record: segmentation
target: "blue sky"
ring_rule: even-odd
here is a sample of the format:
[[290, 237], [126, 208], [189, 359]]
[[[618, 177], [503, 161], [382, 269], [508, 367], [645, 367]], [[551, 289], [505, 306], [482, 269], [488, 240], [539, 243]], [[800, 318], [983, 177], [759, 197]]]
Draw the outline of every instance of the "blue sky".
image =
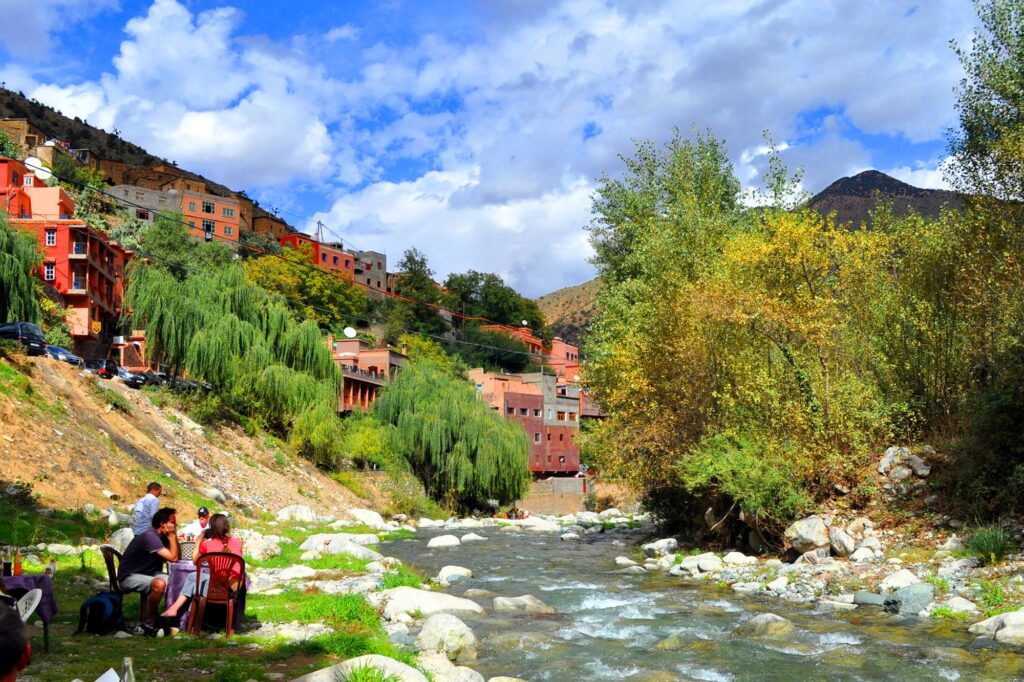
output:
[[747, 188], [756, 185], [765, 165], [762, 130], [771, 130], [788, 164], [805, 168], [805, 188], [812, 192], [845, 175], [875, 167], [919, 186], [941, 187], [946, 131], [955, 124], [954, 89], [963, 74], [947, 42], [968, 40], [975, 18], [965, 0], [646, 0], [642, 3], [589, 0], [399, 0], [320, 3], [188, 0], [0, 0], [6, 27], [0, 34], [0, 78], [7, 86], [124, 136], [153, 152], [259, 199], [303, 230], [321, 219], [335, 235], [356, 248], [384, 250], [394, 262], [412, 245], [425, 252], [439, 275], [471, 269], [496, 272], [527, 295], [539, 295], [592, 277], [585, 230], [597, 177], [621, 172], [620, 154], [629, 154], [636, 139], [667, 140], [673, 128], [709, 127], [728, 144], [738, 175]]

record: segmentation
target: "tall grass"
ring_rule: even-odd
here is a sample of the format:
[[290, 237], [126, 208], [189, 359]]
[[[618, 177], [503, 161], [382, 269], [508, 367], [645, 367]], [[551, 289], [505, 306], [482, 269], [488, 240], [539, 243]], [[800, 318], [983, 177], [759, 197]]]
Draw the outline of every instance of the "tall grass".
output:
[[990, 526], [977, 529], [973, 532], [967, 544], [967, 549], [979, 559], [982, 565], [995, 565], [1001, 563], [1014, 548], [1014, 543], [1010, 536], [1000, 526]]

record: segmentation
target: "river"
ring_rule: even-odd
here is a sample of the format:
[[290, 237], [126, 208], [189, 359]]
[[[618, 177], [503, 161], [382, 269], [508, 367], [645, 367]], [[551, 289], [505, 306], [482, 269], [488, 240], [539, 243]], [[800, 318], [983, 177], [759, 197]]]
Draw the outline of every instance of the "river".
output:
[[[678, 680], [997, 680], [1024, 679], [1024, 655], [1005, 649], [972, 648], [973, 638], [963, 624], [889, 616], [870, 606], [839, 613], [762, 596], [739, 596], [726, 587], [684, 585], [680, 578], [662, 574], [630, 575], [613, 573], [615, 556], [634, 556], [642, 536], [632, 531], [589, 536], [582, 542], [562, 542], [557, 535], [486, 528], [473, 530], [489, 539], [450, 548], [426, 549], [426, 541], [442, 531], [420, 532], [416, 538], [385, 543], [381, 550], [433, 576], [446, 564], [470, 568], [475, 576], [454, 584], [447, 592], [460, 596], [473, 587], [509, 597], [531, 594], [557, 609], [557, 615], [495, 614], [490, 598], [475, 598], [488, 612], [483, 618], [463, 618], [480, 639], [479, 660], [469, 664], [486, 678], [504, 674], [532, 681], [603, 680], [657, 681]], [[777, 613], [796, 624], [797, 636], [782, 643], [751, 640], [732, 635], [736, 627], [757, 613]]]

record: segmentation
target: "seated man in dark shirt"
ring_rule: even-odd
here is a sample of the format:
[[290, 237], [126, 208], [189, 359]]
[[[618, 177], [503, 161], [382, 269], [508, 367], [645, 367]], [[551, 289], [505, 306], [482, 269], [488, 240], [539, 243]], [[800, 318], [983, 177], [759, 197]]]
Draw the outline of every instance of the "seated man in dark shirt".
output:
[[147, 634], [155, 633], [152, 627], [153, 615], [159, 612], [159, 604], [165, 593], [168, 575], [164, 571], [164, 561], [174, 562], [178, 560], [180, 555], [176, 529], [176, 510], [171, 508], [161, 508], [152, 517], [152, 528], [134, 537], [126, 549], [120, 563], [117, 578], [122, 590], [126, 592], [140, 592], [148, 595], [148, 599], [144, 602], [141, 617], [143, 631]]

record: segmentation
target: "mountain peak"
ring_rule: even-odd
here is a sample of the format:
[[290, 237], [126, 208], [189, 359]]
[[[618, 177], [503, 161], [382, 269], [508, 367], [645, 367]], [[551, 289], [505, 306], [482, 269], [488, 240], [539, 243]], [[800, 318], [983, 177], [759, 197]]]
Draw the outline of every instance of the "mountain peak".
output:
[[836, 195], [870, 197], [880, 194], [886, 197], [905, 196], [921, 196], [933, 191], [916, 187], [899, 180], [880, 171], [871, 169], [861, 172], [853, 176], [845, 177], [835, 181], [812, 199], [810, 203], [815, 203], [823, 197]]

